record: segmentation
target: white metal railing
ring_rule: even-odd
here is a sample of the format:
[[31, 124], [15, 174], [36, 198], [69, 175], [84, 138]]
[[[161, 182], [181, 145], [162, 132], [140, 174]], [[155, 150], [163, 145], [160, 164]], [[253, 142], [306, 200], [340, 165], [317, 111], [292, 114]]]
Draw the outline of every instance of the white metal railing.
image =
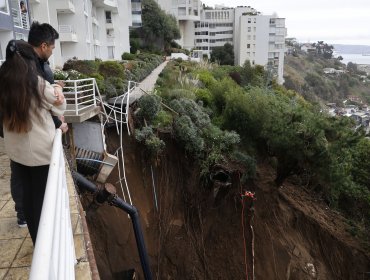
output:
[[[109, 109], [109, 114], [106, 113], [106, 123], [104, 123], [104, 126], [107, 122], [111, 121], [114, 121], [116, 126], [117, 132], [119, 135], [122, 130], [122, 125], [125, 124], [127, 129], [128, 135], [130, 135], [130, 131], [128, 121], [130, 96], [133, 91], [134, 91], [138, 84], [139, 83], [137, 83], [133, 81], [129, 81], [128, 83], [128, 87], [127, 92], [126, 92], [122, 95], [115, 97], [113, 102], [111, 102], [112, 105], [109, 104], [105, 102], [102, 104]], [[116, 106], [119, 104], [120, 108]], [[120, 129], [119, 127], [120, 124]]]
[[74, 29], [72, 25], [59, 25], [59, 33], [71, 33], [75, 34], [76, 32], [75, 33]]
[[11, 11], [13, 19], [14, 25], [14, 26], [19, 27], [25, 29], [29, 29], [29, 24], [28, 15], [27, 11], [26, 13], [21, 12], [21, 10], [13, 8], [12, 7]]
[[43, 204], [42, 210], [32, 262], [30, 276], [29, 280], [34, 280], [75, 279], [74, 265], [76, 264], [73, 235], [70, 216], [69, 199], [66, 181], [65, 164], [61, 138], [62, 133], [60, 129], [57, 129], [53, 145], [52, 154]]
[[64, 94], [67, 104], [67, 108], [65, 111], [65, 115], [78, 115], [82, 111], [96, 106], [96, 97], [95, 99], [96, 91], [96, 83], [94, 78], [85, 78], [87, 79], [73, 80], [65, 80]]

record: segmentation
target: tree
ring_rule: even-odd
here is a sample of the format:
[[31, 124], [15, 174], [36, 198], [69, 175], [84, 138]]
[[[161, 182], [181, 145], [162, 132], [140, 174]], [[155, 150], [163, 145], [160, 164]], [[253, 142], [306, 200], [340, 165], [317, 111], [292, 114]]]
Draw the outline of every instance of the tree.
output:
[[143, 38], [147, 44], [155, 42], [160, 45], [158, 46], [162, 49], [170, 45], [172, 40], [179, 39], [180, 37], [180, 32], [175, 17], [171, 15], [167, 15], [154, 0], [143, 0], [142, 5], [142, 26]]
[[231, 44], [227, 43], [222, 47], [216, 47], [212, 50], [211, 57], [211, 61], [214, 62], [218, 61], [220, 64], [221, 65], [234, 65], [234, 52], [233, 47]]

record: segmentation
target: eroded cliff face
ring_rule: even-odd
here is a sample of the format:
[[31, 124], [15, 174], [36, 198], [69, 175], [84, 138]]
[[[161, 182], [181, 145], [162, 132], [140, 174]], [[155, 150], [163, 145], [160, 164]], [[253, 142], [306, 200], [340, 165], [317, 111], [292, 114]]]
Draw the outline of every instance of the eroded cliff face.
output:
[[[230, 175], [231, 183], [220, 187], [216, 181], [205, 186], [200, 182], [198, 166], [178, 148], [172, 140], [168, 138], [166, 153], [153, 163], [133, 138], [125, 137], [124, 142], [126, 173], [133, 203], [139, 210], [154, 279], [248, 279], [252, 279], [252, 274], [257, 279], [367, 279], [362, 273], [370, 270], [370, 258], [356, 241], [346, 232], [344, 220], [300, 187], [287, 183], [278, 190], [273, 182], [275, 171], [261, 163], [259, 166], [256, 181], [240, 187], [238, 169], [234, 166], [225, 166]], [[139, 275], [139, 279], [143, 279], [131, 222], [127, 215], [119, 210], [104, 204], [98, 210], [87, 210], [87, 220], [101, 279], [124, 279], [124, 271], [134, 268]], [[254, 191], [257, 199], [253, 204], [247, 200], [243, 207], [240, 192], [246, 190]], [[113, 129], [108, 135], [108, 146], [112, 153], [116, 148], [118, 140]], [[116, 186], [121, 197], [117, 169], [108, 180]], [[153, 172], [158, 208], [155, 203], [151, 168]], [[83, 201], [86, 210], [91, 198], [86, 196]], [[243, 264], [246, 257], [247, 267]]]

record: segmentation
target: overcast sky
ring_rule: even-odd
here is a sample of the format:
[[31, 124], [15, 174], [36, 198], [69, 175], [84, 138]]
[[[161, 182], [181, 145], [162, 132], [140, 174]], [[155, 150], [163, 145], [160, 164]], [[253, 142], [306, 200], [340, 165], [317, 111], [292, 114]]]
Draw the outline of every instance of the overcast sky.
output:
[[230, 7], [241, 6], [250, 6], [256, 9], [264, 15], [270, 15], [275, 13], [280, 17], [286, 18], [286, 25], [288, 32], [288, 37], [295, 37], [300, 42], [314, 42], [321, 40], [331, 44], [336, 43], [366, 45], [370, 45], [370, 0], [312, 0], [308, 1], [286, 0], [200, 0], [205, 4], [212, 7], [216, 4], [225, 4]]

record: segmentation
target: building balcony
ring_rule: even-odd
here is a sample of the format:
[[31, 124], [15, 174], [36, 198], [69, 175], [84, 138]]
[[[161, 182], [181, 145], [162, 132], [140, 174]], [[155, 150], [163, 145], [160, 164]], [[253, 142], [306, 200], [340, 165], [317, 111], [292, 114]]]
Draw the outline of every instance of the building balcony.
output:
[[21, 12], [20, 10], [13, 8], [12, 7], [11, 12], [15, 28], [16, 27], [26, 29], [28, 30], [30, 26], [29, 23], [29, 17], [28, 12]]
[[105, 25], [106, 29], [114, 29], [114, 25], [111, 19], [106, 19], [106, 24]]
[[99, 39], [95, 39], [94, 40], [93, 39], [94, 45], [99, 46], [101, 45], [101, 43]]
[[111, 8], [118, 8], [118, 1], [116, 0], [103, 0], [104, 5]]
[[59, 31], [60, 39], [59, 37], [60, 42], [78, 42], [78, 38], [73, 28], [73, 26], [69, 25], [59, 25]]
[[73, 0], [55, 0], [55, 7], [58, 13], [75, 13], [75, 8]]
[[200, 21], [201, 19], [199, 15], [178, 15], [177, 17], [179, 21]]
[[115, 37], [113, 36], [109, 36], [106, 38], [106, 42], [107, 46], [114, 46], [115, 44]]

